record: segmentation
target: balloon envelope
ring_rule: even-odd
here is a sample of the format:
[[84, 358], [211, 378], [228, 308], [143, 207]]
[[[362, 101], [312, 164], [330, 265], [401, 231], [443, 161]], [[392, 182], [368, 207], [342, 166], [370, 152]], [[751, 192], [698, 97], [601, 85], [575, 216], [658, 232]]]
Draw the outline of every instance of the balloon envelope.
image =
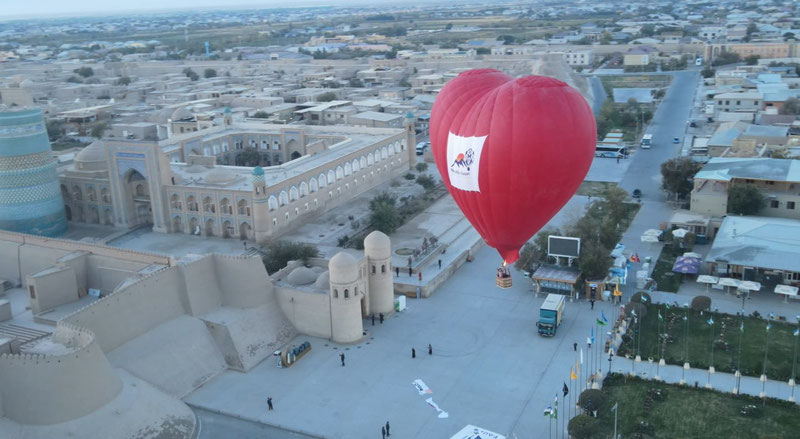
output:
[[563, 82], [548, 77], [530, 76], [517, 79], [492, 69], [479, 69], [462, 73], [447, 83], [437, 97], [432, 110], [430, 127], [432, 151], [436, 164], [445, 184], [466, 217], [490, 246], [496, 248], [506, 263], [518, 260], [520, 247], [554, 216], [576, 191], [589, 169], [596, 145], [596, 125], [591, 109], [580, 93]]

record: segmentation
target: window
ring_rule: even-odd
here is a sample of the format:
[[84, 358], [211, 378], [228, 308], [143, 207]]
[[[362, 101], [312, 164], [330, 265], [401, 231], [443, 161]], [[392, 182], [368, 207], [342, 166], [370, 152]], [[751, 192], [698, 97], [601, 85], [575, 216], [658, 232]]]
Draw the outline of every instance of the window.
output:
[[385, 265], [381, 265], [381, 273], [384, 274], [386, 273], [386, 267]]
[[33, 285], [30, 285], [29, 288], [30, 297], [31, 299], [35, 299], [36, 298], [35, 289]]
[[776, 183], [773, 181], [766, 181], [765, 184], [768, 185], [773, 185]]
[[778, 208], [779, 206], [779, 201], [777, 200], [771, 200], [770, 203], [770, 207], [773, 208]]
[[334, 289], [334, 298], [338, 298], [338, 289]]
[[728, 100], [726, 100], [725, 103], [725, 105], [730, 105], [730, 101]]
[[741, 105], [741, 101], [739, 100], [737, 100], [736, 103], [736, 105]]
[[786, 204], [786, 208], [790, 210], [794, 210], [795, 208], [795, 202], [793, 201], [788, 201]]
[[372, 274], [375, 274], [376, 272], [376, 266], [374, 265], [371, 266], [372, 272]]
[[759, 101], [754, 101], [754, 104], [755, 106], [759, 105]]
[[344, 297], [345, 299], [349, 298], [349, 291], [348, 289], [344, 289]]

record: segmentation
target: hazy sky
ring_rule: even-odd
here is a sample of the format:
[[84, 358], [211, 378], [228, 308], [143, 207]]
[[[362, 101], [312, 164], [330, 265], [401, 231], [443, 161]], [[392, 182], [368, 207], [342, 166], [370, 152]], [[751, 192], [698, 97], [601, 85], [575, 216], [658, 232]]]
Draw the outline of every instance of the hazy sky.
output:
[[[128, 11], [143, 11], [164, 9], [203, 8], [215, 7], [228, 8], [235, 6], [252, 5], [264, 7], [287, 6], [287, 2], [275, 0], [134, 0], [0, 0], [0, 17], [29, 16], [70, 15], [89, 15]], [[297, 6], [313, 4], [338, 4], [345, 3], [335, 0], [302, 0], [289, 2], [293, 6]], [[351, 0], [346, 3], [354, 3]]]

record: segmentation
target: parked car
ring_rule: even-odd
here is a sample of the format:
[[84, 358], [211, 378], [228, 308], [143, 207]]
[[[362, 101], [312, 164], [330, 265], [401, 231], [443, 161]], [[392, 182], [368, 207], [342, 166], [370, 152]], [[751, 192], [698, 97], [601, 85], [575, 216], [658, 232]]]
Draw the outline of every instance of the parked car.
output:
[[674, 137], [672, 141], [673, 144], [679, 144], [680, 142], [680, 141], [679, 137]]
[[416, 154], [419, 155], [423, 155], [426, 148], [430, 147], [430, 142], [419, 142], [416, 146]]

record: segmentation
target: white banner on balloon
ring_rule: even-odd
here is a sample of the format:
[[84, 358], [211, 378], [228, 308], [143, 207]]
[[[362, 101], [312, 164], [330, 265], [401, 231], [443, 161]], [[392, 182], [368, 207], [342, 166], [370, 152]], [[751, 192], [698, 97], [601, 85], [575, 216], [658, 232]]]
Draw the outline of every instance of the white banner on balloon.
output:
[[479, 179], [479, 166], [483, 147], [487, 136], [477, 137], [463, 137], [450, 132], [448, 137], [447, 146], [447, 156], [448, 174], [451, 186], [466, 191], [471, 191], [480, 192]]
[[505, 436], [477, 427], [473, 425], [467, 425], [461, 430], [449, 439], [506, 439]]
[[433, 407], [438, 413], [438, 417], [441, 418], [448, 418], [449, 414], [441, 409], [433, 400], [432, 398], [425, 399], [429, 406]]

